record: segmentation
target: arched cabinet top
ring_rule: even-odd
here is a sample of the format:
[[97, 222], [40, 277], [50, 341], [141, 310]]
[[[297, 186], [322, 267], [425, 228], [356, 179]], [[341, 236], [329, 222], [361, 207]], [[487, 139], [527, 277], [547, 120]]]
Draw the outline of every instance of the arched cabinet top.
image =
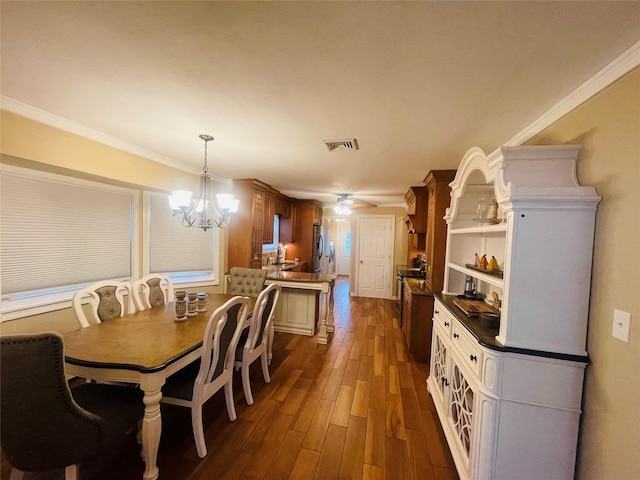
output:
[[543, 146], [504, 146], [487, 156], [480, 147], [473, 147], [466, 152], [459, 166], [454, 180], [450, 183], [451, 191], [451, 204], [444, 217], [448, 224], [458, 217], [465, 193], [472, 189], [480, 189], [493, 196], [503, 211], [508, 211], [521, 208], [534, 208], [595, 209], [601, 198], [592, 186], [581, 186], [578, 181], [576, 170], [581, 145]]

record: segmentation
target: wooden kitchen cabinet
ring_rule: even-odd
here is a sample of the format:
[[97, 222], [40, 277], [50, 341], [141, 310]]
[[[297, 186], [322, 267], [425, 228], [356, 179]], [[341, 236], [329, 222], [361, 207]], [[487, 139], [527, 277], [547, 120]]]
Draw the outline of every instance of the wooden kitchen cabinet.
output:
[[425, 248], [426, 257], [425, 278], [427, 289], [433, 292], [441, 292], [443, 287], [446, 243], [446, 223], [444, 219], [445, 212], [449, 205], [451, 189], [449, 185], [455, 177], [456, 170], [432, 170], [427, 175], [424, 180], [427, 191], [426, 243]]
[[409, 228], [413, 230], [413, 233], [423, 234], [427, 232], [427, 187], [414, 186], [409, 188], [405, 195], [405, 200], [407, 205], [408, 215], [410, 222]]
[[[427, 383], [461, 480], [481, 479], [504, 480], [573, 479], [580, 419], [584, 372], [588, 364], [586, 346], [595, 215], [600, 198], [594, 188], [577, 184], [576, 167], [580, 145], [549, 146], [503, 147], [489, 159], [479, 148], [472, 148], [465, 156], [452, 183], [451, 204], [445, 216], [448, 228], [443, 293], [437, 296], [434, 308], [430, 373]], [[474, 279], [477, 293], [490, 300], [494, 291], [502, 301], [499, 328], [484, 327], [478, 318], [469, 317], [454, 303], [464, 290], [466, 277]], [[496, 257], [501, 271], [478, 271], [473, 264], [475, 253]], [[497, 216], [480, 215], [486, 204], [497, 206]]]
[[431, 350], [431, 314], [433, 310], [433, 296], [428, 293], [413, 293], [413, 289], [417, 287], [419, 279], [405, 278], [403, 284], [402, 329], [408, 346], [416, 361], [423, 363], [428, 363]]
[[289, 202], [288, 215], [281, 217], [280, 222], [280, 241], [287, 244], [296, 241], [297, 208], [293, 201]]
[[263, 244], [272, 244], [274, 240], [274, 226], [275, 204], [275, 195], [268, 191], [265, 194], [265, 202], [263, 218], [264, 218], [263, 236], [262, 240]]
[[233, 193], [240, 202], [238, 211], [233, 215], [228, 228], [229, 232], [228, 243], [228, 269], [234, 266], [256, 268], [262, 268], [262, 246], [264, 242], [266, 202], [266, 194], [270, 187], [266, 184], [254, 179], [235, 179], [233, 183]]
[[[419, 253], [426, 252], [425, 277], [426, 292], [442, 292], [444, 280], [445, 250], [446, 244], [446, 223], [444, 219], [445, 213], [449, 204], [450, 194], [449, 184], [455, 176], [456, 170], [434, 170], [429, 172], [424, 180], [426, 187], [411, 187], [405, 197], [410, 212], [415, 211], [414, 219], [418, 217], [421, 211], [424, 212], [424, 219], [418, 222], [424, 221], [426, 233], [410, 233], [408, 239], [408, 264], [412, 266], [412, 259]], [[413, 285], [414, 280], [405, 278], [404, 282], [405, 286], [404, 292], [413, 305], [403, 302], [402, 316], [406, 339], [409, 350], [419, 362], [428, 363], [431, 355], [431, 327], [430, 320], [433, 315], [433, 297], [429, 295], [410, 295], [409, 284]], [[405, 305], [410, 312], [405, 319]]]
[[312, 265], [313, 239], [313, 225], [320, 225], [322, 221], [322, 204], [316, 200], [292, 200], [292, 230], [295, 240], [287, 244], [287, 258], [297, 258], [307, 263], [307, 271], [311, 271]]
[[276, 195], [274, 201], [274, 213], [282, 217], [286, 217], [286, 218], [290, 217], [291, 207], [290, 201], [286, 198], [281, 195]]

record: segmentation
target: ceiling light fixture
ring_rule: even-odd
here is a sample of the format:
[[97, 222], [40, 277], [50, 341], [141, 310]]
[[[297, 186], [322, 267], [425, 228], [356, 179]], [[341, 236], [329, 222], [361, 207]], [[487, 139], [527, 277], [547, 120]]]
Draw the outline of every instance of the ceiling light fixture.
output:
[[334, 208], [335, 213], [346, 216], [351, 214], [352, 210], [346, 206], [342, 205], [336, 205]]
[[351, 215], [352, 211], [348, 206], [354, 204], [353, 200], [349, 198], [349, 194], [338, 194], [337, 204], [334, 208], [335, 213], [342, 216], [346, 216]]
[[192, 192], [184, 190], [173, 191], [169, 199], [170, 206], [175, 216], [179, 217], [182, 224], [187, 227], [197, 227], [206, 231], [212, 227], [223, 228], [227, 227], [233, 213], [238, 212], [239, 200], [235, 199], [231, 193], [219, 193], [214, 198], [211, 186], [211, 177], [208, 173], [207, 160], [207, 143], [215, 139], [211, 135], [202, 134], [198, 137], [204, 141], [204, 161], [203, 172], [200, 176], [200, 188], [198, 197], [192, 200]]

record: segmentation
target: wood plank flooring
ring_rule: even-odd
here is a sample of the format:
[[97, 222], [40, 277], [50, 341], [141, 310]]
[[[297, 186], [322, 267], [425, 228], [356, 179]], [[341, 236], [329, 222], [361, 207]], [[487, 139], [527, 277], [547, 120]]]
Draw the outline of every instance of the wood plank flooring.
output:
[[[208, 454], [202, 461], [196, 455], [188, 409], [170, 405], [162, 405], [163, 428], [158, 459], [161, 480], [260, 479], [384, 479], [458, 480], [455, 468], [430, 396], [426, 389], [428, 366], [414, 362], [401, 335], [394, 301], [349, 297], [348, 278], [340, 277], [335, 288], [335, 331], [328, 345], [317, 345], [317, 338], [276, 333], [271, 371], [272, 383], [264, 384], [258, 361], [252, 365], [251, 373], [254, 405], [246, 406], [239, 375], [234, 376], [234, 393], [238, 417], [235, 422], [228, 421], [222, 391], [205, 404], [204, 417]], [[80, 465], [79, 474], [82, 480], [142, 479], [143, 466], [133, 434], [120, 444], [94, 460]], [[63, 479], [60, 471], [28, 475], [27, 479]], [[2, 478], [8, 478], [8, 465], [2, 461]]]

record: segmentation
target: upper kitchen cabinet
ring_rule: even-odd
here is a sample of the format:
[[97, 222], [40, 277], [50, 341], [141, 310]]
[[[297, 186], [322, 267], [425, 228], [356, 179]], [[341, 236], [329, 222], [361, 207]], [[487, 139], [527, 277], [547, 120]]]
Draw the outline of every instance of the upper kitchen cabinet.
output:
[[299, 258], [302, 261], [307, 262], [308, 269], [312, 267], [312, 262], [314, 238], [313, 236], [314, 226], [322, 224], [322, 210], [323, 204], [315, 200], [292, 200], [292, 216], [294, 220], [292, 223], [292, 230], [295, 236], [291, 244], [287, 245], [287, 257]]
[[[228, 258], [228, 268], [235, 266], [255, 268], [262, 268], [262, 246], [264, 242], [266, 204], [269, 185], [254, 179], [238, 179], [233, 181], [233, 193], [240, 201], [238, 212], [234, 214], [229, 225]], [[270, 227], [273, 229], [273, 219]]]
[[410, 187], [405, 196], [405, 200], [407, 205], [408, 215], [410, 221], [409, 228], [412, 234], [413, 233], [425, 234], [427, 230], [427, 211], [428, 207], [427, 202], [427, 187]]
[[291, 204], [289, 198], [285, 197], [280, 194], [276, 194], [274, 201], [274, 213], [277, 215], [288, 218], [291, 214]]
[[281, 217], [280, 222], [280, 228], [279, 232], [280, 236], [280, 241], [284, 243], [290, 243], [296, 241], [296, 236], [297, 212], [296, 205], [293, 201], [288, 204], [288, 215]]
[[433, 292], [442, 292], [444, 277], [445, 254], [446, 242], [446, 223], [444, 219], [445, 212], [449, 205], [451, 197], [451, 189], [449, 184], [455, 178], [456, 170], [431, 170], [424, 180], [426, 191], [427, 189], [426, 242], [425, 251], [426, 255], [425, 276], [427, 289]]
[[265, 193], [265, 202], [263, 218], [264, 218], [263, 236], [262, 240], [263, 244], [272, 244], [274, 240], [274, 222], [275, 210], [276, 194], [272, 191], [267, 190]]
[[[280, 218], [279, 227], [279, 242], [284, 243], [295, 242], [298, 235], [297, 209], [294, 201], [269, 185], [256, 179], [235, 179], [233, 183], [233, 190], [240, 203], [239, 211], [233, 217], [229, 226], [228, 259], [228, 268], [235, 266], [255, 268], [262, 268], [262, 247], [266, 244], [271, 244], [275, 241], [274, 218], [277, 214]], [[308, 217], [313, 222], [318, 217], [317, 206], [309, 209]], [[296, 255], [290, 255], [310, 260], [310, 252], [308, 256]], [[318, 223], [321, 221], [321, 208]], [[306, 215], [304, 222], [308, 223]]]

